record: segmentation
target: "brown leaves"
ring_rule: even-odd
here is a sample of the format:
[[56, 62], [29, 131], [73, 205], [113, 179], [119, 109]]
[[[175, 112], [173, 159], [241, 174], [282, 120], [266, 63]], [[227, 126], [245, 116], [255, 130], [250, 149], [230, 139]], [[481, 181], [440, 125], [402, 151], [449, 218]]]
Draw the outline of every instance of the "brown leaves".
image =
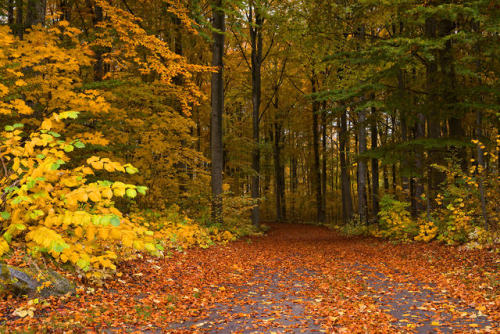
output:
[[[461, 331], [472, 332], [478, 329], [488, 330], [481, 314], [488, 314], [492, 325], [498, 320], [498, 298], [492, 298], [482, 286], [491, 286], [491, 276], [480, 275], [484, 271], [496, 275], [494, 256], [484, 251], [459, 252], [454, 248], [437, 245], [395, 245], [372, 239], [345, 239], [323, 228], [308, 226], [275, 224], [267, 237], [253, 239], [251, 243], [240, 241], [207, 249], [193, 249], [164, 260], [150, 258], [130, 261], [117, 268], [122, 275], [119, 279], [106, 281], [105, 286], [78, 290], [78, 295], [64, 300], [51, 299], [49, 305], [42, 308], [35, 307], [33, 318], [9, 317], [6, 323], [7, 329], [45, 328], [47, 323], [72, 331], [115, 329], [118, 333], [127, 330], [154, 330], [178, 333], [204, 332], [209, 329], [216, 331], [230, 328], [235, 331], [247, 329], [259, 332], [285, 332], [294, 328], [304, 329], [321, 328], [328, 333], [396, 333], [434, 327], [441, 330], [448, 327], [457, 329], [449, 315], [461, 323]], [[14, 310], [29, 307], [26, 301], [9, 299], [1, 302], [0, 312], [11, 315]], [[401, 288], [408, 293], [404, 296], [420, 296], [421, 304], [405, 309], [397, 303]], [[464, 305], [475, 305], [477, 309], [461, 310]], [[461, 297], [466, 304], [462, 305], [451, 297]], [[436, 294], [420, 295], [429, 290]], [[431, 258], [433, 267], [428, 266]]]

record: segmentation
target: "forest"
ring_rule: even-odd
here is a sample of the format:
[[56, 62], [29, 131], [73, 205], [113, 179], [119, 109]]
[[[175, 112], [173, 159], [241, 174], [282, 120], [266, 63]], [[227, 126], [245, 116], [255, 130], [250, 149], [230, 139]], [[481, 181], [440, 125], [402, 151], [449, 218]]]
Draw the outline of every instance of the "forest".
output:
[[0, 333], [492, 333], [500, 331], [500, 130], [500, 2], [491, 0], [0, 0]]

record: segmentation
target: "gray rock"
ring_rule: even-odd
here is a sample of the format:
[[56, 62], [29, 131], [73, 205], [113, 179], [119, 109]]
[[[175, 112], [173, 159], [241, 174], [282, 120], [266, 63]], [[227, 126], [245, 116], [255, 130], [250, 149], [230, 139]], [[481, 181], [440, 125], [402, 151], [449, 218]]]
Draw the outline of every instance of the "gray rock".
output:
[[[45, 271], [41, 271], [30, 268], [18, 268], [1, 263], [0, 264], [0, 293], [10, 292], [15, 295], [27, 295], [31, 297], [42, 297], [57, 296], [75, 293], [75, 285], [70, 281], [51, 269]], [[45, 282], [49, 282], [52, 284], [40, 288]]]

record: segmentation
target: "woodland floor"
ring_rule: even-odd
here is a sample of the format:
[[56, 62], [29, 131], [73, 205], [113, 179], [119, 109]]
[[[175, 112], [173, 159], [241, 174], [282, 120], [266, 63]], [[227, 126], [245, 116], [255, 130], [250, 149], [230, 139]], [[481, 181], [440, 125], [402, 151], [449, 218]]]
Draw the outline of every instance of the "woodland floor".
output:
[[325, 228], [308, 225], [284, 224], [271, 224], [271, 231], [264, 237], [256, 237], [206, 249], [195, 249], [163, 259], [146, 258], [127, 262], [120, 268], [120, 278], [109, 281], [105, 286], [82, 289], [77, 296], [55, 300], [35, 306], [34, 318], [17, 318], [11, 314], [26, 301], [6, 300], [0, 302], [0, 314], [4, 332], [30, 328], [34, 330], [88, 332], [192, 333], [197, 332], [222, 333], [310, 333], [318, 332], [337, 333], [385, 333], [416, 332], [420, 333], [485, 332], [500, 332], [499, 256], [490, 251], [468, 251], [436, 244], [396, 244], [371, 238], [347, 238]]

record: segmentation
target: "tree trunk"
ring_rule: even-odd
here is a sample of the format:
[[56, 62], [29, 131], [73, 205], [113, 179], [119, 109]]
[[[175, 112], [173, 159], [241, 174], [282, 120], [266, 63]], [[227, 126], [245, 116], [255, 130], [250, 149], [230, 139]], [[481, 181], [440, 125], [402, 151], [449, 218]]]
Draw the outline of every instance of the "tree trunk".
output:
[[274, 136], [274, 146], [273, 155], [274, 159], [275, 181], [275, 189], [276, 211], [276, 218], [278, 222], [282, 222], [284, 220], [283, 213], [283, 208], [284, 186], [282, 173], [281, 158], [281, 127], [278, 123], [274, 123]]
[[[100, 46], [96, 46], [94, 49], [95, 56], [94, 71], [94, 81], [102, 81], [105, 75], [104, 60], [103, 61], [104, 48]], [[95, 6], [94, 13], [93, 23], [94, 27], [104, 20], [102, 7], [99, 6]]]
[[[438, 60], [443, 61], [443, 51], [436, 51], [435, 60], [429, 61], [426, 67], [426, 83], [428, 95], [427, 106], [428, 104], [428, 134], [431, 139], [438, 140], [441, 136], [441, 123], [442, 119], [441, 112], [441, 104], [446, 104], [448, 98], [439, 93], [443, 91], [442, 87], [438, 86], [439, 81]], [[448, 28], [443, 22], [438, 22], [434, 17], [426, 18], [425, 27], [425, 34], [426, 38], [433, 39], [443, 37], [449, 33]], [[428, 197], [431, 204], [439, 185], [445, 180], [445, 174], [435, 168], [430, 167], [428, 181], [429, 192]], [[429, 149], [430, 165], [435, 164], [440, 165], [444, 163], [443, 150], [439, 148]], [[446, 101], [441, 101], [443, 97]]]
[[[252, 168], [254, 172], [251, 182], [251, 194], [253, 199], [257, 201], [260, 199], [260, 116], [261, 94], [261, 71], [263, 52], [262, 25], [264, 20], [260, 13], [259, 9], [255, 6], [251, 5], [249, 15], [251, 46], [252, 97], [252, 121], [254, 146], [252, 154]], [[252, 222], [255, 226], [259, 226], [260, 222], [260, 211], [259, 204], [252, 209]], [[255, 21], [253, 18], [255, 15]]]
[[[378, 159], [372, 158], [371, 162], [372, 168], [372, 197], [373, 217], [376, 222], [379, 211], [379, 164]], [[378, 147], [378, 133], [377, 120], [376, 109], [372, 107], [372, 111], [371, 130], [371, 149], [373, 150]]]
[[15, 32], [18, 37], [22, 40], [24, 35], [24, 22], [23, 15], [24, 17], [23, 9], [24, 3], [23, 5], [23, 0], [17, 0], [16, 3], [16, 27]]
[[366, 112], [365, 108], [361, 108], [358, 114], [358, 180], [357, 184], [358, 200], [358, 211], [360, 223], [367, 223], [367, 216], [366, 193], [366, 177], [367, 169], [366, 160], [364, 157], [360, 157], [367, 151], [367, 140], [365, 124], [366, 120]]
[[212, 74], [211, 95], [212, 112], [211, 113], [211, 158], [212, 162], [211, 171], [212, 207], [211, 214], [213, 223], [223, 223], [222, 204], [223, 160], [223, 128], [222, 118], [224, 106], [223, 60], [225, 36], [225, 13], [222, 7], [223, 0], [217, 0], [212, 9], [213, 21], [213, 25], [216, 30], [213, 33], [213, 49], [212, 66], [219, 70]]
[[7, 20], [8, 24], [12, 31], [14, 31], [14, 0], [10, 0], [8, 1], [7, 16]]
[[45, 21], [46, 4], [46, 0], [28, 0], [27, 12], [26, 19], [26, 28], [39, 24], [44, 25]]
[[[313, 187], [316, 197], [317, 221], [320, 222], [324, 222], [325, 218], [324, 212], [322, 208], [321, 170], [320, 163], [319, 140], [318, 119], [318, 114], [320, 111], [320, 103], [313, 99], [312, 106], [312, 124], [313, 146], [313, 154], [314, 152], [313, 164], [312, 179]], [[313, 70], [311, 79], [312, 91], [313, 94], [317, 92], [317, 79], [316, 75]]]
[[327, 129], [326, 108], [327, 106], [326, 101], [322, 103], [323, 105], [321, 116], [322, 138], [322, 171], [321, 175], [322, 195], [322, 203], [321, 201], [323, 215], [325, 216], [324, 218], [326, 221], [326, 206], [327, 180]]
[[344, 223], [348, 223], [352, 218], [352, 214], [353, 208], [351, 192], [351, 185], [347, 160], [348, 154], [346, 148], [347, 141], [349, 140], [348, 134], [347, 121], [347, 111], [345, 108], [342, 112], [340, 119], [339, 147], [339, 155], [341, 174], [342, 207], [343, 217]]
[[[483, 178], [484, 168], [485, 168], [484, 155], [483, 151], [481, 148], [481, 143], [479, 143], [476, 148], [477, 152], [478, 172], [478, 181], [479, 195], [481, 204], [481, 208], [484, 227], [487, 231], [489, 228], [489, 224], [488, 215], [486, 207], [486, 196]], [[482, 141], [482, 113], [479, 109], [476, 113], [476, 134], [477, 140]]]
[[290, 214], [295, 217], [295, 202], [297, 187], [298, 182], [297, 167], [297, 158], [293, 155], [290, 162], [291, 166], [290, 179], [291, 201]]
[[[415, 166], [416, 172], [414, 197], [415, 197], [415, 211], [414, 216], [416, 216], [423, 211], [424, 207], [422, 200], [422, 196], [424, 193], [424, 158], [423, 149], [418, 145], [416, 149]], [[417, 116], [417, 119], [415, 135], [415, 139], [421, 139], [425, 138], [425, 117], [421, 112]]]

